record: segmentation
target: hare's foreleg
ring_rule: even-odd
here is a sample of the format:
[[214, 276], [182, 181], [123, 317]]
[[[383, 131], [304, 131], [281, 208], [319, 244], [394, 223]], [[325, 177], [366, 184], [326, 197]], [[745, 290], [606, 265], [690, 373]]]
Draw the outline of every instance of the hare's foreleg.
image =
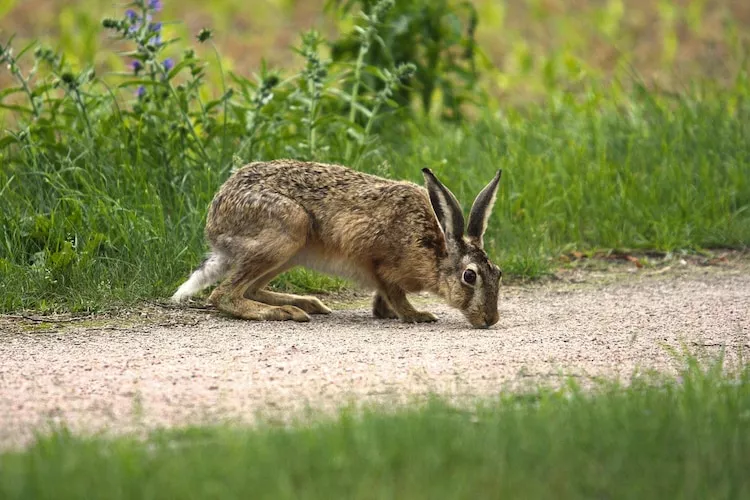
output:
[[394, 311], [380, 292], [376, 292], [373, 302], [372, 308], [373, 316], [380, 319], [398, 319], [398, 315]]
[[407, 299], [405, 291], [401, 288], [395, 285], [388, 285], [383, 287], [378, 291], [391, 307], [391, 308], [402, 322], [412, 323], [431, 322], [437, 321], [437, 317], [431, 313], [424, 311], [419, 311], [415, 309]]

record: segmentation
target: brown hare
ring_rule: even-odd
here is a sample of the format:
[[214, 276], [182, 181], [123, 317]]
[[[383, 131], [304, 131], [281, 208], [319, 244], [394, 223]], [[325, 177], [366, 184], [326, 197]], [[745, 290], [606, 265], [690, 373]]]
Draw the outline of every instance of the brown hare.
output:
[[408, 292], [428, 291], [439, 295], [451, 306], [459, 309], [473, 326], [485, 328], [498, 322], [497, 302], [501, 270], [489, 260], [483, 248], [483, 236], [497, 193], [501, 170], [480, 193], [473, 204], [466, 229], [462, 209], [455, 197], [428, 168], [423, 169], [427, 190], [411, 182], [393, 181], [362, 173], [342, 166], [290, 160], [251, 163], [236, 171], [223, 185], [213, 199], [207, 216], [206, 235], [213, 251], [173, 296], [172, 301], [181, 301], [223, 278], [208, 300], [220, 310], [237, 317], [253, 320], [282, 320], [309, 321], [309, 314], [327, 314], [331, 312], [319, 299], [269, 291], [264, 287], [277, 275], [295, 266], [305, 266], [316, 270], [350, 277], [376, 290], [372, 312], [376, 318], [397, 318], [405, 322], [428, 322], [437, 320], [433, 314], [416, 310], [407, 299]]

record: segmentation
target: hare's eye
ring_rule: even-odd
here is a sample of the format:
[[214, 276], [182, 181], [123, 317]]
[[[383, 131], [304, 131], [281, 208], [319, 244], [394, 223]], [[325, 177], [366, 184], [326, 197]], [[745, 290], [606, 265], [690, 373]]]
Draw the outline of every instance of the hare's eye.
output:
[[470, 285], [474, 285], [476, 281], [477, 276], [475, 271], [471, 269], [466, 269], [463, 274], [463, 280], [466, 284]]

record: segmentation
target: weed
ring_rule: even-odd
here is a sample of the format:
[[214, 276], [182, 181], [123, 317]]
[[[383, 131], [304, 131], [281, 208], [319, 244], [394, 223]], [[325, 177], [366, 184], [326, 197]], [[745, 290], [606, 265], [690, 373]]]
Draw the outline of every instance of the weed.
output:
[[[423, 112], [429, 114], [434, 107], [436, 94], [442, 96], [439, 106], [443, 118], [461, 121], [464, 115], [464, 105], [481, 102], [476, 96], [481, 93], [478, 65], [479, 51], [475, 37], [476, 30], [479, 19], [477, 10], [471, 2], [451, 0], [409, 0], [394, 2], [367, 0], [328, 0], [327, 7], [343, 17], [351, 14], [358, 5], [364, 13], [359, 16], [362, 21], [353, 34], [347, 34], [333, 42], [332, 53], [334, 60], [351, 60], [356, 56], [355, 72], [366, 64], [377, 67], [386, 65], [411, 63], [415, 65], [415, 80], [413, 85], [401, 87], [393, 97], [399, 104], [408, 105], [416, 93]], [[373, 76], [366, 80], [371, 92], [377, 92], [384, 83]], [[352, 92], [355, 97], [360, 89], [356, 85]], [[374, 29], [377, 24], [383, 24], [382, 29]]]

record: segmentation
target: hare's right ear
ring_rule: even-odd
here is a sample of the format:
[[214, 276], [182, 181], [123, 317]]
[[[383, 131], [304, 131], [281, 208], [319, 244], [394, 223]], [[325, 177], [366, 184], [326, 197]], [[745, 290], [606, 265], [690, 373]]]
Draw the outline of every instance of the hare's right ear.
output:
[[469, 239], [474, 241], [481, 248], [483, 248], [483, 236], [487, 226], [487, 222], [494, 206], [502, 170], [498, 170], [492, 181], [478, 194], [472, 206], [468, 221], [467, 235]]
[[423, 168], [422, 170], [433, 210], [443, 230], [447, 239], [458, 240], [462, 239], [464, 232], [464, 217], [459, 203], [455, 196], [446, 188], [428, 168]]

